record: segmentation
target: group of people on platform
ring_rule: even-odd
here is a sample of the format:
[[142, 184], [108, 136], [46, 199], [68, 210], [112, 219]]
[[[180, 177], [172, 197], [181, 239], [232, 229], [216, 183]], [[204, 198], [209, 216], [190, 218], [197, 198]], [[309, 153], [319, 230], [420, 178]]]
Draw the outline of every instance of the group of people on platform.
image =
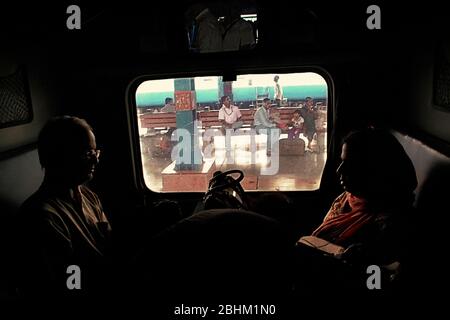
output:
[[[258, 134], [263, 133], [267, 134], [267, 155], [271, 154], [272, 133], [274, 129], [279, 129], [283, 132], [287, 132], [289, 139], [299, 139], [301, 133], [307, 140], [306, 151], [312, 151], [311, 143], [317, 136], [316, 120], [319, 118], [319, 114], [314, 105], [314, 100], [310, 97], [306, 97], [305, 101], [303, 106], [293, 112], [292, 117], [288, 122], [281, 120], [279, 112], [276, 108], [272, 108], [275, 104], [278, 105], [282, 98], [278, 99], [274, 99], [274, 103], [267, 97], [262, 100], [262, 105], [255, 111], [252, 125]], [[242, 121], [242, 114], [238, 106], [232, 104], [231, 96], [225, 95], [220, 98], [220, 108], [218, 112], [218, 119], [221, 124], [221, 133], [227, 137], [227, 145], [230, 145], [230, 135], [225, 135], [227, 130], [235, 131], [244, 125], [244, 121]], [[176, 112], [176, 107], [173, 98], [167, 97], [165, 103], [160, 112]], [[170, 130], [169, 136], [174, 131]], [[279, 97], [282, 97], [282, 93], [280, 93]], [[275, 96], [279, 93], [275, 92]]]
[[[254, 115], [253, 126], [259, 134], [263, 129], [268, 136], [268, 152], [270, 154], [271, 130], [276, 129], [287, 130], [288, 134], [288, 139], [299, 139], [301, 132], [307, 138], [308, 142], [306, 150], [311, 151], [311, 144], [316, 134], [316, 121], [318, 118], [318, 113], [314, 106], [314, 100], [310, 97], [305, 98], [305, 105], [299, 109], [294, 111], [291, 119], [288, 123], [281, 121], [279, 114], [272, 109], [272, 101], [268, 98], [263, 98], [263, 105], [257, 109]], [[239, 128], [243, 125], [243, 121], [241, 121], [242, 115], [238, 107], [231, 104], [231, 100], [229, 96], [223, 96], [221, 99], [222, 106], [219, 112], [218, 118], [221, 122], [222, 126], [222, 132], [224, 135], [227, 129], [235, 129]]]

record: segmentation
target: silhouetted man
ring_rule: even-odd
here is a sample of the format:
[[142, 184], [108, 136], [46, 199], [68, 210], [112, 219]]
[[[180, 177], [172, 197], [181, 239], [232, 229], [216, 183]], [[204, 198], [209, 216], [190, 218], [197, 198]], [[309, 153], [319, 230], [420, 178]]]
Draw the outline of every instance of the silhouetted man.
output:
[[65, 116], [52, 119], [41, 130], [38, 141], [38, 152], [41, 165], [45, 172], [45, 176], [41, 186], [22, 206], [18, 219], [18, 230], [20, 250], [19, 286], [21, 294], [37, 296], [42, 294], [59, 296], [74, 295], [84, 295], [102, 290], [107, 280], [105, 272], [108, 272], [107, 256], [111, 227], [103, 211], [99, 198], [83, 184], [92, 179], [99, 160], [100, 150], [97, 149], [94, 133], [86, 121], [76, 117]]

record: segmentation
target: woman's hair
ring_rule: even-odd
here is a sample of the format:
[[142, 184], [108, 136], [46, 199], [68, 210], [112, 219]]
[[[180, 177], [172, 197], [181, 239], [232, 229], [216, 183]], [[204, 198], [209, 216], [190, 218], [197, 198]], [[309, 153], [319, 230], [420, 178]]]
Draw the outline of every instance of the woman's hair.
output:
[[352, 132], [345, 137], [342, 144], [346, 144], [347, 157], [352, 159], [352, 165], [358, 165], [358, 171], [361, 175], [359, 179], [361, 181], [362, 191], [365, 197], [376, 199], [380, 197], [393, 200], [406, 198], [410, 201], [417, 184], [417, 180], [415, 170], [411, 160], [406, 153], [399, 141], [389, 132], [381, 129], [369, 128]]

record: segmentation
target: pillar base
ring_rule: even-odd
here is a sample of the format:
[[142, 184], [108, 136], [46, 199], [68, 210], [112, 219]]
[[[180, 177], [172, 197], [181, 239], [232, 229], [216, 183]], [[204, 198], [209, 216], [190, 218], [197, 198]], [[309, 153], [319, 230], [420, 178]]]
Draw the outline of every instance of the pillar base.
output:
[[192, 170], [193, 166], [186, 168], [191, 170], [175, 170], [176, 162], [174, 161], [161, 172], [162, 178], [162, 192], [207, 192], [209, 181], [212, 177], [213, 174], [216, 169], [214, 159], [205, 159], [205, 163], [198, 165], [198, 170]]

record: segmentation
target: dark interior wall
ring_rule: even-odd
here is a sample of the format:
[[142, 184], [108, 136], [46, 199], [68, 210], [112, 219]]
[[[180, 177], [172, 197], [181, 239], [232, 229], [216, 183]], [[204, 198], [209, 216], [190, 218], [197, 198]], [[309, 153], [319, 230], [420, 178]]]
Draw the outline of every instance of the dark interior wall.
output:
[[[12, 252], [11, 240], [14, 231], [12, 220], [20, 206], [39, 186], [43, 177], [43, 171], [40, 166], [35, 144], [40, 130], [46, 121], [60, 111], [58, 103], [58, 91], [55, 87], [53, 72], [47, 57], [47, 45], [38, 44], [28, 37], [22, 37], [23, 34], [18, 34], [13, 37], [2, 37], [0, 52], [0, 77], [10, 75], [19, 68], [23, 68], [31, 102], [33, 116], [32, 121], [28, 123], [0, 129], [0, 246], [0, 250], [3, 254], [4, 261], [10, 261]], [[10, 263], [0, 265], [0, 299], [14, 297], [14, 288], [11, 284], [11, 276]]]
[[[134, 204], [143, 200], [134, 190], [131, 161], [131, 148], [128, 133], [128, 122], [126, 110], [126, 89], [134, 77], [142, 75], [164, 74], [170, 72], [210, 70], [227, 70], [237, 65], [262, 66], [321, 66], [330, 73], [336, 84], [336, 102], [338, 108], [335, 139], [337, 145], [343, 135], [352, 129], [370, 124], [399, 127], [412, 127], [418, 119], [407, 119], [411, 109], [408, 97], [414, 92], [419, 92], [424, 89], [412, 89], [410, 81], [414, 70], [415, 63], [411, 58], [415, 55], [422, 57], [413, 28], [401, 26], [409, 17], [386, 12], [382, 31], [370, 31], [366, 29], [364, 5], [348, 9], [335, 5], [337, 17], [323, 6], [317, 11], [323, 24], [305, 39], [302, 33], [303, 22], [310, 25], [315, 23], [306, 17], [300, 25], [292, 13], [277, 28], [270, 28], [279, 21], [280, 9], [272, 11], [270, 6], [263, 8], [261, 16], [266, 18], [260, 27], [267, 32], [262, 38], [262, 46], [253, 52], [236, 55], [208, 55], [199, 58], [185, 53], [184, 43], [176, 38], [178, 24], [173, 24], [180, 10], [169, 12], [155, 8], [136, 13], [129, 9], [122, 12], [108, 8], [89, 23], [88, 28], [77, 35], [66, 30], [61, 33], [62, 47], [53, 43], [55, 60], [61, 103], [67, 113], [87, 118], [95, 129], [98, 142], [103, 149], [101, 165], [94, 183], [107, 200], [124, 207], [124, 211], [128, 210], [127, 205], [118, 200], [122, 198]], [[158, 41], [163, 32], [170, 41], [162, 44]], [[168, 22], [163, 28], [154, 21]], [[330, 175], [335, 171], [331, 164]], [[155, 31], [159, 37], [153, 38]], [[416, 103], [418, 108], [424, 107]]]
[[0, 129], [0, 152], [4, 152], [36, 142], [38, 133], [41, 128], [47, 119], [56, 113], [55, 89], [53, 85], [53, 79], [46, 56], [41, 50], [46, 48], [33, 47], [23, 47], [14, 52], [2, 51], [0, 55], [0, 76], [6, 76], [14, 72], [20, 67], [25, 67], [25, 76], [29, 88], [33, 113], [33, 119], [30, 123]]
[[33, 117], [31, 122], [23, 124], [0, 129], [0, 177], [0, 205], [6, 210], [2, 210], [1, 214], [8, 214], [14, 212], [20, 205], [39, 185], [42, 179], [43, 173], [39, 163], [35, 144], [40, 130], [47, 120], [61, 111], [58, 101], [59, 96], [55, 84], [53, 71], [47, 58], [47, 47], [36, 43], [28, 38], [21, 40], [19, 34], [15, 41], [3, 42], [9, 44], [0, 51], [0, 76], [6, 76], [14, 72], [20, 67], [24, 67], [25, 73], [25, 80], [28, 85]]
[[[241, 55], [215, 55], [198, 58], [187, 54], [184, 41], [180, 40], [182, 6], [172, 9], [166, 4], [143, 6], [141, 10], [116, 6], [83, 6], [83, 14], [87, 22], [79, 32], [66, 30], [62, 4], [45, 14], [50, 18], [40, 21], [41, 26], [32, 31], [22, 27], [19, 33], [28, 36], [22, 41], [14, 36], [17, 49], [10, 55], [19, 61], [26, 61], [30, 71], [29, 75], [35, 118], [33, 123], [0, 131], [11, 138], [2, 140], [0, 147], [14, 147], [35, 141], [38, 132], [44, 121], [54, 114], [72, 114], [87, 118], [95, 129], [98, 141], [103, 150], [102, 161], [95, 183], [112, 199], [116, 199], [115, 195], [127, 194], [134, 201], [130, 143], [128, 137], [128, 122], [126, 110], [126, 88], [134, 77], [141, 75], [205, 69], [226, 70], [238, 64], [260, 66], [321, 66], [330, 73], [335, 84], [337, 111], [336, 133], [334, 137], [337, 145], [342, 137], [348, 130], [370, 124], [399, 127], [415, 127], [449, 141], [449, 133], [444, 124], [448, 119], [447, 114], [431, 108], [429, 86], [430, 61], [426, 54], [430, 46], [425, 42], [431, 31], [426, 29], [421, 37], [416, 31], [422, 28], [409, 29], [417, 22], [396, 8], [383, 9], [383, 29], [372, 32], [365, 27], [365, 5], [338, 5], [326, 6], [319, 4], [286, 13], [286, 8], [274, 4], [260, 3], [261, 48]], [[30, 28], [38, 20], [24, 18]], [[415, 110], [416, 116], [410, 117], [411, 110]], [[111, 176], [117, 183], [111, 185]], [[162, 44], [160, 38], [169, 39]]]
[[[433, 85], [435, 68], [437, 63], [436, 58], [436, 52], [438, 49], [439, 40], [431, 38], [424, 37], [419, 40], [421, 44], [413, 56], [412, 72], [411, 83], [410, 110], [406, 113], [410, 124], [418, 129], [446, 142], [450, 143], [450, 109], [446, 110], [435, 105], [433, 101]], [[447, 38], [441, 39], [448, 43], [448, 39], [450, 32], [447, 32]], [[447, 50], [447, 61], [450, 61], [450, 55]], [[447, 90], [450, 90], [449, 84]]]
[[[125, 89], [135, 76], [184, 70], [216, 69], [220, 71], [236, 65], [322, 66], [330, 73], [336, 84], [336, 102], [338, 108], [335, 139], [339, 140], [350, 129], [371, 124], [401, 127], [415, 127], [449, 141], [449, 134], [446, 125], [448, 114], [433, 108], [431, 101], [431, 87], [433, 55], [429, 29], [410, 28], [417, 23], [397, 8], [383, 8], [383, 29], [372, 32], [365, 27], [365, 6], [339, 5], [325, 6], [318, 4], [286, 12], [286, 7], [261, 2], [260, 6], [261, 48], [247, 54], [196, 58], [186, 54], [185, 44], [180, 38], [182, 7], [170, 9], [167, 5], [143, 6], [141, 11], [117, 6], [95, 6], [83, 7], [83, 14], [87, 22], [79, 32], [65, 29], [65, 15], [57, 13], [63, 6], [45, 13], [49, 19], [23, 17], [29, 28], [23, 27], [12, 37], [14, 45], [7, 56], [14, 57], [13, 63], [25, 63], [29, 70], [29, 78], [35, 117], [32, 123], [0, 130], [9, 139], [2, 139], [0, 146], [3, 150], [34, 142], [41, 126], [51, 115], [68, 113], [87, 118], [95, 128], [99, 144], [104, 150], [97, 180], [104, 190], [123, 193], [125, 186], [132, 195], [131, 155], [125, 106]], [[109, 183], [112, 176], [120, 187], [120, 192]], [[2, 58], [3, 71], [13, 65]], [[40, 20], [36, 31], [31, 27]], [[162, 44], [160, 38], [169, 39]]]

